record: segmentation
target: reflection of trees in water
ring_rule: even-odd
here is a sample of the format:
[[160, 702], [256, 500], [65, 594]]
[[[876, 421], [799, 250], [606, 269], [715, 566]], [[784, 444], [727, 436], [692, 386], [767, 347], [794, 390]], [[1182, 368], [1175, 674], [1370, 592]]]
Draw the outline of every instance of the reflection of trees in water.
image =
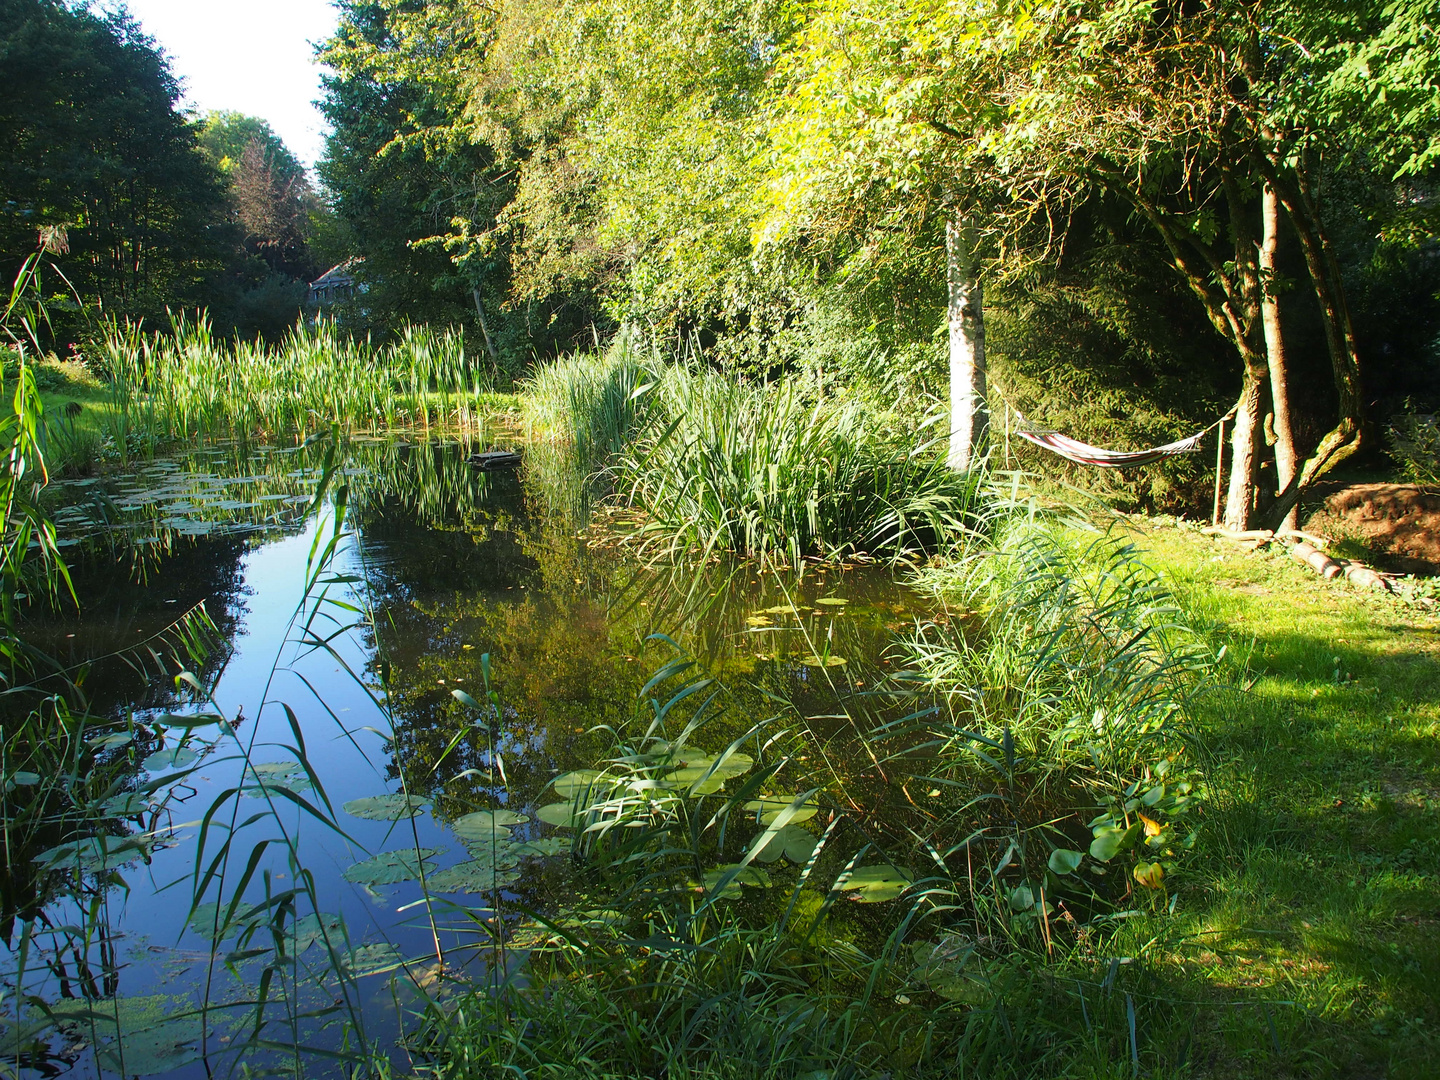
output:
[[[79, 608], [69, 604], [43, 622], [37, 620], [24, 627], [24, 638], [59, 668], [68, 671], [79, 692], [67, 695], [94, 716], [122, 720], [130, 710], [168, 709], [179, 703], [173, 678], [181, 663], [169, 641], [159, 640], [181, 615], [203, 603], [222, 641], [229, 642], [240, 632], [245, 611], [242, 562], [251, 545], [244, 536], [220, 536], [176, 542], [159, 567], [143, 580], [130, 576], [97, 553], [71, 567]], [[213, 685], [228, 656], [228, 649], [214, 648], [197, 675], [205, 685]]]
[[[644, 643], [650, 633], [667, 633], [724, 680], [724, 711], [697, 739], [705, 749], [717, 749], [753, 725], [790, 707], [793, 715], [838, 716], [837, 698], [874, 679], [878, 661], [911, 600], [885, 573], [849, 574], [842, 585], [850, 605], [816, 608], [815, 601], [835, 590], [832, 573], [763, 574], [748, 565], [648, 568], [636, 565], [628, 548], [589, 543], [597, 535], [576, 528], [576, 521], [504, 479], [492, 488], [488, 505], [463, 532], [425, 530], [397, 503], [387, 502], [364, 520], [364, 544], [383, 653], [390, 666], [396, 754], [412, 784], [433, 792], [443, 789], [456, 813], [490, 803], [503, 786], [513, 804], [539, 799], [555, 771], [593, 764], [611, 745], [609, 736], [591, 729], [624, 727], [636, 715], [639, 692], [657, 665], [673, 655], [664, 643]], [[491, 656], [491, 684], [502, 700], [502, 715], [493, 728], [451, 695], [460, 688], [483, 700], [482, 655]], [[758, 610], [793, 603], [797, 612], [762, 629], [751, 624]], [[845, 668], [820, 669], [798, 662], [819, 650], [846, 657]], [[492, 744], [503, 759], [507, 784], [490, 774]], [[688, 713], [681, 709], [674, 720], [682, 727]]]

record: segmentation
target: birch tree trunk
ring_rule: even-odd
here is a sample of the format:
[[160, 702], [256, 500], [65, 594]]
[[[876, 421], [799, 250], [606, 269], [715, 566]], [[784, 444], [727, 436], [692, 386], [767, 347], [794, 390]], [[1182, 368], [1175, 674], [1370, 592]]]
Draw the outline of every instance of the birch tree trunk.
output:
[[946, 249], [949, 339], [950, 423], [947, 464], [956, 471], [969, 471], [982, 449], [987, 427], [987, 379], [984, 336], [983, 294], [975, 256], [974, 228], [958, 216], [946, 223]]
[[[1262, 280], [1262, 310], [1273, 416], [1275, 447], [1277, 494], [1286, 491], [1295, 476], [1297, 463], [1289, 403], [1287, 361], [1284, 344], [1278, 295], [1275, 290], [1275, 266], [1278, 247], [1279, 199], [1273, 186], [1267, 183], [1263, 188], [1262, 203], [1263, 234], [1259, 260]], [[1298, 507], [1291, 506], [1280, 525], [1292, 529], [1298, 527]]]

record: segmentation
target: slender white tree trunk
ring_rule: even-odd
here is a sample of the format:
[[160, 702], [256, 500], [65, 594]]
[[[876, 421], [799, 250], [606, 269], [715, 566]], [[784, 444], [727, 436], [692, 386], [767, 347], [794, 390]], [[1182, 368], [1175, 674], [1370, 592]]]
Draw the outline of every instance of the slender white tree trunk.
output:
[[[1278, 245], [1279, 201], [1275, 189], [1268, 184], [1264, 187], [1262, 201], [1263, 233], [1259, 259], [1262, 281], [1262, 310], [1273, 412], [1277, 491], [1283, 491], [1290, 485], [1297, 468], [1288, 390], [1287, 358], [1285, 353], [1278, 296], [1275, 291], [1275, 264]], [[1281, 527], [1298, 528], [1298, 508], [1292, 507], [1281, 523]]]
[[982, 287], [975, 258], [974, 229], [958, 216], [946, 224], [950, 386], [950, 429], [947, 462], [952, 469], [965, 472], [971, 468], [983, 445], [987, 423], [987, 398]]
[[488, 324], [484, 313], [480, 290], [478, 286], [472, 289], [472, 294], [487, 353], [492, 361], [496, 361], [497, 355], [488, 328]]

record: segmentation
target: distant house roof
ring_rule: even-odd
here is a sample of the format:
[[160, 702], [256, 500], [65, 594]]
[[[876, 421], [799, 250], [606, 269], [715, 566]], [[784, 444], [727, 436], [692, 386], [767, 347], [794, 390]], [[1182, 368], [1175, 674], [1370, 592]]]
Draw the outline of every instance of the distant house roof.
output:
[[362, 260], [358, 258], [353, 258], [333, 267], [309, 284], [307, 300], [310, 304], [323, 306], [336, 301], [350, 298], [356, 290], [356, 281], [354, 269]]

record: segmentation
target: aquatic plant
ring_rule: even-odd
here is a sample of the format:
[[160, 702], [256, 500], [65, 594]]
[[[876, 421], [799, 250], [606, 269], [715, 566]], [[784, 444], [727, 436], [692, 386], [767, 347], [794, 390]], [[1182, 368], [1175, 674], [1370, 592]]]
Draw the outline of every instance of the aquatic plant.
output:
[[793, 566], [812, 556], [839, 559], [862, 553], [899, 559], [941, 546], [973, 530], [980, 497], [981, 470], [959, 475], [945, 467], [943, 448], [923, 434], [905, 440], [886, 430], [864, 401], [812, 397], [798, 379], [759, 384], [681, 363], [642, 362], [628, 338], [620, 338], [604, 354], [575, 355], [541, 368], [526, 385], [522, 399], [533, 432], [572, 446], [571, 465], [598, 474], [619, 497], [646, 514], [642, 536], [652, 548], [703, 555], [727, 550]]
[[299, 323], [276, 348], [260, 342], [223, 342], [216, 338], [205, 314], [174, 316], [170, 332], [147, 333], [134, 323], [108, 325], [93, 361], [107, 379], [111, 408], [103, 419], [112, 445], [123, 458], [140, 447], [147, 451], [172, 440], [314, 433], [336, 427], [349, 431], [440, 427], [466, 429], [479, 422], [478, 400], [493, 389], [492, 371], [467, 355], [460, 333], [406, 326], [394, 343], [378, 348], [340, 334], [331, 322]]

